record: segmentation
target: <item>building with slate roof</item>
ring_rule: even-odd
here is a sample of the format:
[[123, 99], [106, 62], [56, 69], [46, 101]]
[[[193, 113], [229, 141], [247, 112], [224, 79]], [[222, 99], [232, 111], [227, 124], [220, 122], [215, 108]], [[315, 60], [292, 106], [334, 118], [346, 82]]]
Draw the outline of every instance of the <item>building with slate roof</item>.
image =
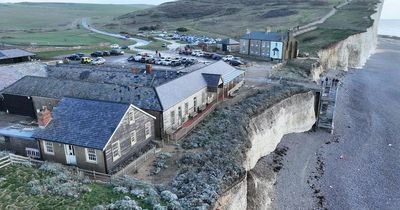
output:
[[[50, 116], [47, 122], [40, 124], [45, 115], [38, 119], [41, 128], [35, 130], [32, 137], [38, 140], [41, 148], [40, 152], [43, 160], [58, 162], [63, 164], [74, 165], [84, 169], [97, 171], [104, 173], [108, 173], [125, 161], [133, 156], [150, 143], [155, 138], [154, 131], [154, 123], [155, 117], [132, 105], [109, 102], [71, 98], [62, 98], [58, 105], [54, 108], [52, 112], [47, 112]], [[42, 113], [46, 110], [41, 110]]]
[[292, 59], [297, 57], [298, 51], [298, 43], [290, 32], [286, 33], [276, 32], [251, 32], [244, 35], [240, 40], [240, 52], [241, 54], [253, 56], [265, 58], [272, 60], [276, 60], [280, 61]]
[[9, 64], [23, 62], [30, 61], [33, 56], [35, 56], [35, 54], [19, 49], [2, 49], [4, 50], [0, 50], [0, 64]]
[[164, 132], [171, 133], [181, 128], [184, 123], [195, 116], [200, 112], [206, 109], [210, 105], [216, 103], [218, 100], [228, 96], [243, 84], [243, 79], [244, 71], [238, 70], [222, 61], [220, 61], [200, 69], [187, 74], [179, 78], [166, 83], [155, 88], [161, 104], [163, 108], [163, 122]]
[[[108, 79], [109, 75], [98, 74], [93, 70], [89, 70], [93, 76], [88, 75], [81, 79], [79, 75], [86, 70], [79, 68], [81, 72], [73, 70], [72, 76], [63, 77], [62, 75], [66, 74], [62, 69], [57, 78], [49, 77], [42, 77], [26, 76], [2, 91], [2, 102], [4, 111], [13, 114], [26, 116], [30, 116], [37, 119], [39, 111], [45, 106], [51, 111], [60, 101], [64, 97], [69, 97], [93, 100], [105, 101], [124, 104], [132, 104], [137, 107], [156, 117], [155, 128], [155, 134], [158, 139], [163, 138], [166, 131], [172, 131], [180, 128], [182, 124], [195, 116], [209, 105], [217, 102], [217, 99], [228, 96], [241, 85], [244, 71], [238, 70], [222, 61], [188, 72], [182, 73], [178, 76], [174, 75], [168, 80], [148, 85], [148, 81], [151, 76], [144, 77], [143, 82], [137, 86], [129, 83], [131, 79], [135, 84], [135, 76], [141, 76], [133, 73], [119, 72], [115, 75], [124, 74], [123, 78]], [[129, 78], [125, 81], [122, 81], [125, 77]], [[99, 72], [109, 72], [105, 70]]]

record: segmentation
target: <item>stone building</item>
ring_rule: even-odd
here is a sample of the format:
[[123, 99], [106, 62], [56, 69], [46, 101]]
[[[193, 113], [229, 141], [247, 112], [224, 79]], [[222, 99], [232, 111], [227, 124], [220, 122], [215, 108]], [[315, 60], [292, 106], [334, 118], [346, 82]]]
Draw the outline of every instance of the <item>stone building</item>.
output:
[[276, 60], [281, 61], [292, 59], [297, 57], [298, 51], [298, 43], [292, 35], [291, 33], [265, 32], [251, 32], [244, 35], [240, 40], [240, 53], [246, 55], [265, 58], [272, 60]]

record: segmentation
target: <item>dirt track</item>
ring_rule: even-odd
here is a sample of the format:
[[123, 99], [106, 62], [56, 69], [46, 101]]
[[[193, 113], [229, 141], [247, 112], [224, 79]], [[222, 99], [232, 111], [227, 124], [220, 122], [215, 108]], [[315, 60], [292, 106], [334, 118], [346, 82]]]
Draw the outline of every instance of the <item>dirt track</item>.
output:
[[372, 56], [365, 67], [361, 70], [352, 70], [344, 79], [344, 83], [340, 90], [339, 95], [335, 122], [336, 126], [334, 136], [322, 131], [299, 134], [287, 135], [278, 147], [288, 147], [289, 151], [283, 160], [283, 169], [278, 173], [273, 204], [273, 209], [399, 209], [400, 203], [399, 179], [400, 171], [399, 157], [400, 153], [400, 41], [385, 39], [380, 39], [380, 44], [376, 54]]

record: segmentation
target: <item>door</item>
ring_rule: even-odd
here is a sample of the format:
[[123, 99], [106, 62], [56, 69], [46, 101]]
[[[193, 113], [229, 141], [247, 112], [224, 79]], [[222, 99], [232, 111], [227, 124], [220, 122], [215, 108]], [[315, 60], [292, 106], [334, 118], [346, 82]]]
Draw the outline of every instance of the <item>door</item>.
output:
[[75, 153], [74, 146], [70, 145], [64, 145], [66, 157], [66, 160], [67, 164], [72, 165], [76, 165], [76, 157]]

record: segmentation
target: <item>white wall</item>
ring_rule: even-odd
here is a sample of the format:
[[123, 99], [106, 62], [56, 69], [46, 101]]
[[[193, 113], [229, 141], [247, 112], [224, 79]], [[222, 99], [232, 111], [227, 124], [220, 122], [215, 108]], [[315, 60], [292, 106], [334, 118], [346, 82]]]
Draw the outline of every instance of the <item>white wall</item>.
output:
[[[179, 118], [178, 111], [178, 107], [181, 107], [182, 111], [182, 115], [184, 119], [188, 120], [189, 119], [189, 115], [185, 115], [185, 103], [188, 103], [189, 107], [189, 114], [194, 112], [194, 99], [196, 96], [197, 100], [197, 107], [205, 106], [207, 104], [205, 103], [210, 103], [216, 100], [216, 93], [211, 93], [207, 91], [207, 88], [205, 88], [201, 90], [192, 95], [174, 106], [163, 112], [164, 131], [171, 130], [172, 126], [173, 127], [177, 128], [179, 124], [178, 119]], [[171, 111], [175, 111], [175, 122], [174, 126], [171, 123]], [[205, 99], [203, 102], [202, 99], [203, 92], [205, 95]], [[181, 122], [181, 124], [183, 123], [185, 122]]]

